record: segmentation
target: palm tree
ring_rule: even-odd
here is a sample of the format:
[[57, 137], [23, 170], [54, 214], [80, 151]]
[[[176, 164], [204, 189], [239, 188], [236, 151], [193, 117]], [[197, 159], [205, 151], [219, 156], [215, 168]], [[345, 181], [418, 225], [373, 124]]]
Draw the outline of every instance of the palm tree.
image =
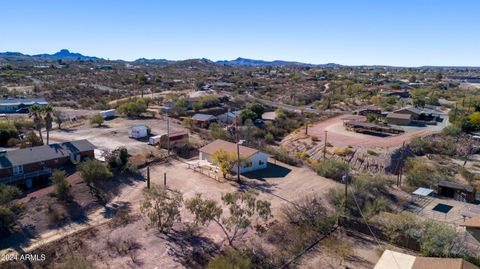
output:
[[53, 116], [52, 117], [53, 109], [53, 105], [52, 107], [49, 103], [44, 109], [45, 116], [44, 118], [46, 131], [47, 137], [47, 146], [49, 143], [49, 133], [52, 128]]
[[35, 128], [38, 132], [42, 143], [43, 145], [43, 138], [41, 130], [43, 121], [42, 118], [43, 109], [42, 107], [37, 105], [34, 105], [29, 108], [29, 117], [33, 117], [34, 124]]

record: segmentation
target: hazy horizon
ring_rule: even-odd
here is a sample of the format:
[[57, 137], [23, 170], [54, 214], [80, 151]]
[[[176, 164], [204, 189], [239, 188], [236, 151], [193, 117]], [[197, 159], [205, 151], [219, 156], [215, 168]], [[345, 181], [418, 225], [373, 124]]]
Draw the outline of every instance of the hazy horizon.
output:
[[185, 1], [173, 3], [159, 3], [152, 1], [84, 1], [77, 3], [51, 0], [50, 1], [21, 1], [4, 3], [6, 12], [0, 25], [3, 41], [0, 45], [0, 51], [20, 52], [28, 54], [54, 53], [62, 49], [112, 60], [120, 59], [130, 61], [140, 58], [178, 60], [205, 58], [215, 61], [235, 59], [239, 57], [269, 61], [276, 60], [294, 61], [315, 64], [335, 63], [345, 65], [381, 65], [414, 67], [419, 66], [480, 66], [480, 37], [474, 34], [480, 25], [475, 15], [480, 6], [480, 2], [472, 1], [371, 1], [338, 1], [334, 2], [306, 1], [287, 2], [273, 1], [232, 3], [219, 1]]

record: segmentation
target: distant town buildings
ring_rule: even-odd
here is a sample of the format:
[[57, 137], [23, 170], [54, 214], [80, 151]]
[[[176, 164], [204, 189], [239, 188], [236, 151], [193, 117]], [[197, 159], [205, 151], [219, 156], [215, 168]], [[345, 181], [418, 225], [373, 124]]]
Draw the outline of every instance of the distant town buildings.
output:
[[30, 107], [34, 105], [44, 106], [48, 105], [48, 102], [43, 98], [26, 98], [22, 97], [16, 98], [9, 97], [7, 98], [0, 99], [0, 113], [28, 113], [29, 106]]

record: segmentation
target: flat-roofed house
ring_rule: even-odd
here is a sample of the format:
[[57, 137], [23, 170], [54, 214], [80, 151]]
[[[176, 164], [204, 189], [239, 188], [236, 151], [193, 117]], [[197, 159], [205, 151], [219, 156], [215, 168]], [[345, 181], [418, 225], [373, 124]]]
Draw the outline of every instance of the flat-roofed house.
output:
[[415, 107], [406, 107], [393, 111], [393, 113], [398, 114], [407, 114], [411, 115], [411, 119], [414, 120], [416, 120], [421, 116], [422, 112], [421, 110]]
[[386, 117], [388, 124], [403, 125], [407, 125], [411, 124], [412, 119], [412, 115], [410, 114], [406, 114], [398, 113], [390, 112], [392, 113], [388, 113]]
[[217, 117], [213, 116], [214, 115], [198, 113], [192, 117], [192, 119], [197, 126], [204, 128], [208, 128], [208, 126], [212, 123], [217, 122]]
[[[267, 168], [268, 158], [268, 154], [262, 152], [256, 149], [240, 145], [238, 146], [240, 157], [245, 160], [240, 168], [240, 173], [244, 173]], [[199, 159], [212, 163], [212, 156], [216, 151], [221, 150], [237, 155], [237, 144], [222, 140], [218, 139], [211, 143], [199, 149]], [[233, 172], [237, 172], [237, 166], [235, 165]]]
[[69, 164], [74, 164], [87, 159], [94, 159], [94, 152], [95, 146], [91, 144], [88, 140], [78, 140], [63, 143], [46, 145], [35, 147], [0, 152], [0, 183], [7, 184], [22, 185], [28, 188], [33, 186], [36, 182], [35, 181], [48, 179], [52, 173], [52, 169], [63, 169]]

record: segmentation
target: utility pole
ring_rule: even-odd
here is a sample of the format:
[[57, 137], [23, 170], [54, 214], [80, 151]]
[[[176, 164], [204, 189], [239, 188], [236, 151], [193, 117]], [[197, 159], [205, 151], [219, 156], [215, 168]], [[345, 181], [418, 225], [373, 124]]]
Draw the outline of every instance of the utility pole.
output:
[[400, 187], [401, 185], [402, 176], [403, 164], [404, 159], [405, 145], [405, 140], [402, 145], [401, 152], [401, 154], [399, 162], [399, 168], [397, 182], [397, 187]]
[[346, 217], [347, 216], [348, 210], [348, 167], [347, 167], [344, 172], [344, 175], [342, 177], [342, 181], [344, 182], [345, 186], [345, 209], [344, 207], [345, 212], [344, 212]]
[[169, 123], [169, 117], [168, 112], [166, 113], [167, 117], [167, 143], [168, 157], [170, 157], [170, 138]]
[[237, 181], [240, 182], [240, 145], [244, 143], [246, 141], [244, 140], [239, 140], [237, 143]]
[[455, 105], [455, 109], [454, 112], [453, 121], [455, 121], [456, 120], [457, 108], [458, 103], [456, 101]]
[[147, 168], [147, 188], [150, 189], [150, 169], [148, 165]]
[[326, 155], [327, 139], [327, 133], [329, 132], [325, 130], [324, 146], [323, 151], [323, 158], [325, 161]]

